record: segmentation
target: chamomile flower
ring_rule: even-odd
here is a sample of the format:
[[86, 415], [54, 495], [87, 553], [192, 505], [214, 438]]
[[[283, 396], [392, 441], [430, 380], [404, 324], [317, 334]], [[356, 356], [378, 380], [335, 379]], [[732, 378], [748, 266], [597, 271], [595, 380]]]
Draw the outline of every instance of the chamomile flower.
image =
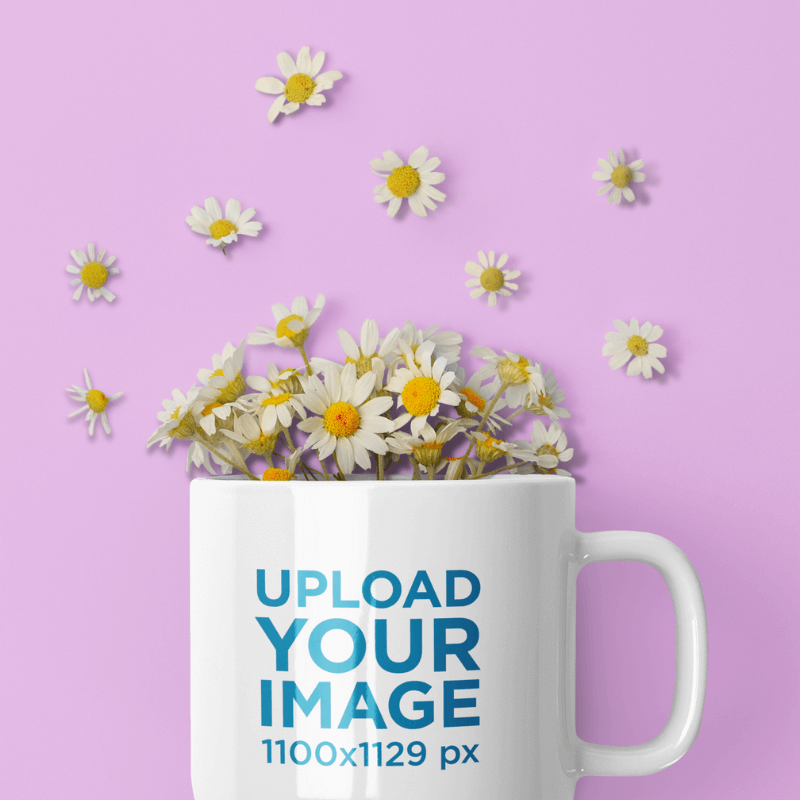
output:
[[501, 385], [508, 384], [505, 393], [506, 402], [510, 408], [517, 408], [536, 396], [544, 390], [545, 384], [540, 364], [535, 364], [519, 354], [504, 350], [506, 356], [500, 356], [488, 347], [475, 347], [470, 353], [488, 362], [475, 373], [478, 379], [482, 381], [489, 377], [494, 377], [493, 391], [498, 391]]
[[386, 440], [389, 450], [393, 453], [413, 455], [416, 462], [423, 467], [436, 469], [442, 460], [442, 451], [445, 444], [454, 438], [457, 434], [466, 432], [466, 428], [479, 424], [474, 421], [466, 419], [450, 420], [438, 426], [438, 430], [434, 430], [431, 426], [425, 426], [417, 437], [401, 431], [396, 432]]
[[301, 105], [320, 106], [327, 100], [322, 92], [332, 88], [335, 81], [343, 77], [340, 71], [328, 71], [320, 74], [325, 58], [324, 51], [318, 51], [312, 60], [310, 53], [310, 48], [307, 46], [300, 48], [296, 63], [287, 52], [280, 53], [277, 58], [278, 65], [286, 79], [285, 83], [277, 78], [271, 77], [262, 77], [257, 80], [255, 87], [260, 92], [279, 96], [273, 103], [268, 113], [268, 122], [274, 122], [279, 113], [290, 114], [298, 110]]
[[447, 371], [447, 359], [443, 355], [433, 363], [431, 356], [434, 346], [432, 342], [424, 342], [411, 358], [411, 350], [406, 350], [407, 368], [398, 368], [386, 386], [387, 390], [398, 394], [397, 407], [403, 405], [407, 411], [395, 419], [395, 428], [399, 428], [410, 421], [412, 434], [419, 436], [428, 424], [428, 415], [438, 415], [440, 403], [457, 407], [461, 400], [460, 396], [448, 388], [456, 378], [455, 372]]
[[544, 377], [545, 387], [543, 391], [530, 398], [526, 406], [526, 410], [536, 415], [547, 415], [551, 420], [556, 421], [560, 418], [569, 418], [571, 413], [559, 405], [564, 399], [564, 391], [558, 388], [557, 380], [552, 371], [548, 371]]
[[249, 344], [276, 344], [281, 347], [291, 347], [302, 348], [308, 336], [310, 326], [314, 323], [319, 316], [324, 305], [325, 297], [321, 293], [316, 299], [314, 307], [310, 310], [304, 297], [296, 297], [292, 304], [291, 310], [284, 305], [279, 303], [272, 306], [272, 310], [276, 323], [276, 328], [270, 328], [259, 326], [257, 331], [250, 334], [247, 339]]
[[475, 441], [476, 453], [480, 461], [484, 464], [491, 463], [504, 455], [508, 464], [513, 463], [513, 455], [516, 451], [517, 447], [514, 443], [495, 438], [482, 431], [477, 433], [470, 433], [469, 436]]
[[213, 354], [212, 359], [213, 369], [200, 369], [196, 375], [203, 385], [199, 391], [199, 399], [207, 405], [212, 403], [227, 404], [237, 400], [246, 390], [246, 385], [241, 373], [243, 361], [244, 339], [237, 348], [231, 343], [226, 343], [221, 354]]
[[84, 404], [78, 409], [67, 416], [72, 417], [85, 411], [87, 412], [85, 418], [89, 423], [89, 435], [93, 436], [96, 421], [99, 416], [106, 434], [110, 434], [111, 430], [106, 413], [108, 403], [121, 397], [123, 393], [121, 392], [108, 396], [101, 391], [94, 388], [89, 377], [88, 370], [84, 369], [86, 387], [84, 388], [74, 385], [67, 391], [70, 398]]
[[194, 386], [185, 394], [178, 389], [173, 390], [171, 398], [166, 399], [162, 402], [163, 410], [157, 414], [157, 418], [161, 424], [147, 441], [147, 448], [156, 443], [168, 450], [174, 439], [191, 439], [195, 434], [197, 426], [193, 410], [196, 406], [199, 391]]
[[466, 282], [466, 287], [476, 287], [470, 293], [470, 297], [477, 298], [489, 291], [489, 306], [495, 306], [497, 302], [497, 295], [509, 296], [518, 289], [518, 284], [512, 281], [520, 275], [520, 270], [511, 271], [502, 269], [508, 258], [507, 254], [501, 254], [495, 266], [495, 255], [493, 250], [489, 252], [488, 257], [483, 251], [479, 251], [478, 256], [480, 263], [468, 261], [465, 267], [465, 271], [474, 277]]
[[624, 152], [620, 148], [618, 160], [613, 150], [609, 151], [608, 162], [604, 159], [598, 159], [598, 164], [601, 169], [593, 173], [592, 177], [596, 180], [605, 182], [598, 191], [598, 195], [602, 195], [610, 191], [608, 202], [620, 203], [623, 197], [630, 202], [634, 202], [635, 196], [628, 184], [641, 182], [645, 181], [645, 175], [640, 170], [643, 166], [643, 159], [638, 159], [626, 166]]
[[256, 390], [257, 394], [244, 395], [239, 401], [242, 407], [253, 411], [257, 416], [262, 429], [266, 431], [274, 431], [280, 423], [284, 428], [290, 427], [293, 416], [298, 416], [302, 419], [306, 418], [305, 408], [299, 398], [302, 391], [298, 383], [298, 392], [289, 391], [287, 387], [278, 388], [274, 387], [271, 381], [260, 376], [249, 376], [246, 383], [252, 388]]
[[647, 379], [651, 378], [653, 369], [663, 374], [664, 367], [659, 360], [667, 355], [667, 349], [656, 341], [663, 335], [663, 329], [648, 322], [640, 327], [636, 319], [632, 319], [629, 326], [621, 320], [615, 320], [616, 331], [605, 334], [607, 342], [603, 347], [602, 355], [611, 356], [609, 364], [612, 369], [618, 369], [632, 359], [627, 369], [627, 376], [635, 376], [641, 374]]
[[[490, 403], [496, 393], [491, 384], [483, 384], [477, 375], [473, 375], [464, 386], [463, 381], [465, 373], [462, 367], [456, 367], [457, 380], [453, 385], [453, 389], [458, 392], [462, 399], [456, 410], [461, 417], [468, 418], [481, 418], [488, 403]], [[507, 406], [505, 402], [501, 397], [495, 404], [486, 421], [486, 425], [492, 430], [498, 429], [502, 424], [506, 424], [507, 420], [497, 413]]]
[[262, 228], [262, 223], [251, 220], [256, 213], [254, 208], [250, 208], [242, 212], [240, 201], [231, 198], [226, 204], [224, 217], [218, 201], [213, 197], [205, 199], [205, 210], [195, 205], [186, 220], [194, 232], [207, 236], [206, 243], [214, 247], [221, 247], [223, 254], [227, 245], [238, 240], [238, 236], [242, 235], [255, 237]]
[[264, 430], [250, 414], [243, 414], [235, 418], [233, 430], [222, 430], [223, 434], [237, 443], [247, 453], [267, 457], [271, 455], [277, 443], [279, 431], [275, 430]]
[[557, 467], [559, 462], [568, 462], [573, 456], [574, 452], [573, 448], [567, 448], [567, 437], [558, 423], [552, 422], [547, 430], [541, 421], [535, 420], [530, 436], [531, 448], [537, 462], [535, 468], [539, 474], [556, 474], [569, 476], [571, 473]]
[[355, 363], [358, 377], [362, 376], [373, 369], [373, 359], [377, 357], [385, 364], [387, 359], [394, 352], [400, 333], [400, 328], [393, 328], [384, 339], [380, 340], [376, 321], [367, 319], [362, 326], [360, 336], [360, 344], [357, 344], [353, 337], [344, 329], [339, 329], [338, 338], [347, 357], [345, 363]]
[[233, 403], [206, 402], [206, 399], [201, 397], [196, 404], [193, 410], [195, 417], [198, 421], [200, 426], [208, 436], [214, 436], [218, 429], [232, 429], [234, 424], [235, 416]]
[[73, 300], [79, 300], [85, 286], [87, 290], [87, 297], [92, 302], [101, 296], [110, 302], [114, 300], [116, 296], [108, 290], [105, 286], [109, 276], [119, 274], [119, 269], [112, 266], [116, 259], [113, 255], [104, 258], [106, 250], [101, 250], [96, 254], [94, 244], [90, 242], [87, 246], [88, 255], [81, 250], [72, 250], [71, 254], [77, 266], [70, 264], [66, 267], [67, 272], [79, 276], [70, 280], [70, 286], [78, 286], [73, 295]]
[[463, 336], [453, 331], [439, 331], [440, 325], [430, 326], [424, 329], [418, 329], [412, 321], [408, 320], [400, 331], [396, 352], [402, 358], [405, 352], [399, 343], [404, 342], [408, 349], [415, 353], [420, 345], [426, 341], [433, 342], [434, 348], [432, 355], [434, 359], [444, 356], [447, 360], [448, 366], [459, 361]]
[[382, 159], [376, 159], [370, 162], [372, 170], [386, 180], [374, 188], [376, 202], [383, 203], [388, 202], [387, 216], [394, 217], [400, 209], [403, 198], [407, 198], [412, 211], [419, 216], [423, 217], [427, 216], [427, 210], [435, 210], [437, 206], [434, 201], [443, 202], [446, 195], [434, 187], [445, 179], [444, 173], [434, 171], [441, 162], [438, 158], [428, 159], [428, 148], [421, 147], [413, 152], [407, 165], [392, 151], [384, 151]]
[[325, 373], [325, 383], [313, 375], [305, 379], [306, 391], [300, 398], [305, 405], [314, 415], [297, 424], [299, 429], [310, 434], [305, 443], [305, 449], [316, 448], [320, 462], [334, 453], [340, 470], [345, 474], [352, 474], [356, 464], [367, 470], [371, 464], [369, 451], [383, 456], [387, 451], [387, 444], [379, 434], [391, 431], [394, 426], [393, 422], [382, 415], [392, 406], [391, 397], [378, 397], [368, 400], [375, 385], [375, 373], [369, 372], [358, 379], [355, 364], [346, 364], [341, 373], [332, 369]]

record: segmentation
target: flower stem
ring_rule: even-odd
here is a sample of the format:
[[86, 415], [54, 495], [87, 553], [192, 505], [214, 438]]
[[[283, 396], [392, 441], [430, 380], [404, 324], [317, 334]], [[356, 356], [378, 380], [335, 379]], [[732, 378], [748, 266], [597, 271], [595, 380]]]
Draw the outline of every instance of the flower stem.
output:
[[298, 349], [300, 352], [306, 366], [307, 372], [307, 376], [311, 376], [313, 371], [308, 358], [303, 344], [298, 345]]
[[[478, 426], [473, 433], [480, 433], [491, 412], [504, 392], [511, 386], [511, 382], [503, 382], [500, 386], [497, 392], [485, 409]], [[475, 439], [470, 436], [470, 442], [467, 451], [461, 458], [461, 462], [454, 477], [456, 480], [461, 477], [466, 460], [470, 454], [475, 443]]]
[[379, 454], [376, 455], [377, 471], [377, 480], [384, 480], [384, 456]]
[[512, 469], [519, 466], [518, 464], [510, 464], [487, 473], [483, 472], [464, 478], [464, 480], [474, 480], [481, 479], [487, 477]]
[[258, 481], [259, 479], [248, 470], [243, 460], [241, 464], [237, 464], [233, 461], [225, 456], [216, 448], [211, 443], [210, 437], [202, 436], [199, 433], [191, 438], [196, 441], [221, 460], [230, 466], [241, 471], [251, 480]]

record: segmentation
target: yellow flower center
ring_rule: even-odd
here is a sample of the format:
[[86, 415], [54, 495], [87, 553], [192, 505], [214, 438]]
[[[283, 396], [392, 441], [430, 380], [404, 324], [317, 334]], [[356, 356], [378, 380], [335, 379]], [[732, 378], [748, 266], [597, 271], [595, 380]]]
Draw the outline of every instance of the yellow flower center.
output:
[[505, 451], [498, 446], [503, 443], [501, 440], [488, 436], [483, 440], [476, 440], [476, 452], [480, 460], [485, 463], [490, 463], [503, 455]]
[[287, 337], [297, 346], [303, 344], [308, 335], [308, 328], [304, 328], [297, 332], [292, 331], [288, 326], [289, 322], [296, 321], [303, 322], [303, 317], [295, 314], [292, 314], [282, 319], [277, 325], [276, 330], [277, 337]]
[[391, 174], [387, 179], [387, 186], [394, 196], [402, 198], [410, 196], [417, 190], [421, 183], [419, 175], [416, 169], [408, 165], [393, 169]]
[[624, 188], [628, 186], [633, 177], [633, 171], [626, 165], [619, 165], [612, 171], [611, 179], [614, 185], [619, 188]]
[[308, 75], [301, 73], [296, 73], [288, 79], [284, 90], [284, 94], [288, 102], [304, 104], [313, 93], [317, 83]]
[[437, 466], [441, 458], [441, 454], [443, 447], [443, 443], [433, 442], [426, 442], [413, 448], [413, 453], [417, 462], [422, 465], [431, 468]]
[[537, 451], [537, 455], [550, 455], [554, 456], [558, 459], [559, 454], [557, 449], [553, 445], [546, 443], [539, 447]]
[[498, 374], [502, 381], [510, 383], [512, 385], [523, 385], [527, 383], [530, 377], [527, 370], [531, 363], [525, 358], [520, 356], [518, 361], [514, 362], [507, 358], [500, 362], [497, 366]]
[[277, 468], [267, 468], [263, 474], [262, 479], [264, 481], [287, 481], [292, 479], [292, 475], [289, 470]]
[[648, 342], [641, 336], [636, 335], [629, 338], [627, 345], [630, 352], [637, 356], [643, 356], [648, 354]]
[[104, 411], [109, 401], [106, 395], [101, 390], [92, 389], [87, 392], [86, 399], [87, 404], [92, 411], [98, 414]]
[[401, 395], [403, 403], [408, 411], [415, 416], [429, 415], [437, 405], [441, 394], [441, 388], [436, 381], [428, 377], [414, 377], [404, 388]]
[[326, 430], [336, 437], [350, 437], [358, 430], [360, 422], [360, 417], [355, 407], [348, 403], [344, 402], [337, 402], [328, 407], [323, 416], [323, 424]]
[[[463, 399], [456, 409], [458, 414], [463, 417], [473, 417], [476, 413], [483, 412], [486, 402], [482, 397], [469, 387], [466, 387], [459, 392]], [[470, 410], [467, 406], [467, 403], [471, 404], [477, 411]]]
[[223, 403], [216, 402], [215, 403], [211, 403], [205, 406], [201, 412], [201, 416], [205, 417], [212, 413], [215, 408], [223, 407]]
[[105, 283], [108, 276], [108, 269], [102, 263], [95, 261], [91, 261], [84, 266], [81, 270], [80, 277], [83, 284], [92, 289], [100, 289]]
[[291, 399], [291, 395], [287, 393], [275, 396], [269, 397], [262, 400], [262, 406], [266, 407], [272, 405], [279, 405]]
[[495, 267], [489, 267], [491, 268], [484, 269], [480, 276], [480, 283], [483, 288], [491, 292], [496, 292], [503, 288], [504, 284], [504, 277], [502, 271]]
[[211, 225], [209, 229], [212, 237], [215, 239], [220, 239], [232, 233], [236, 233], [237, 229], [231, 222], [225, 219], [215, 220]]

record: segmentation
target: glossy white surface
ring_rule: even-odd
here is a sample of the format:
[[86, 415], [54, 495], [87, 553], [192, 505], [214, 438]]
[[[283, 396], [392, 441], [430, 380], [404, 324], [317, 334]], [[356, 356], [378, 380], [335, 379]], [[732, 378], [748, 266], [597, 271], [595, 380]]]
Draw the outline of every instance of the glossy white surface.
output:
[[[705, 620], [697, 578], [679, 550], [661, 538], [636, 533], [578, 534], [574, 528], [574, 480], [555, 476], [513, 476], [478, 481], [438, 482], [256, 483], [232, 479], [193, 480], [191, 500], [192, 779], [196, 800], [265, 800], [318, 799], [440, 800], [499, 797], [515, 800], [571, 800], [576, 780], [583, 774], [641, 774], [661, 768], [682, 755], [698, 731], [705, 683]], [[639, 748], [611, 748], [582, 742], [574, 734], [574, 607], [576, 574], [583, 563], [628, 557], [654, 564], [665, 576], [676, 601], [679, 640], [676, 698], [670, 723], [658, 739]], [[390, 571], [402, 585], [401, 599], [393, 606], [379, 609], [366, 602], [362, 582], [374, 571]], [[376, 627], [386, 623], [388, 657], [400, 663], [409, 656], [413, 625], [422, 626], [420, 663], [408, 672], [391, 672], [381, 667], [376, 650]], [[480, 579], [480, 594], [469, 606], [447, 606], [446, 571], [469, 571]], [[386, 727], [377, 729], [373, 719], [347, 719], [344, 711], [355, 687], [367, 684]], [[307, 715], [293, 702], [293, 727], [288, 727], [282, 695], [287, 681], [294, 681], [307, 699], [319, 683], [322, 700]], [[331, 672], [324, 668], [349, 657], [360, 634], [315, 627], [333, 618], [333, 625], [363, 632], [366, 654], [351, 670]], [[379, 741], [385, 763], [398, 749], [388, 743], [424, 742], [426, 761], [411, 767], [407, 751], [392, 766], [375, 764]], [[306, 619], [282, 666], [263, 624], [284, 635], [296, 619]], [[308, 764], [278, 763], [278, 740], [287, 748], [297, 739], [312, 745]], [[478, 716], [480, 724], [444, 726], [447, 694], [460, 700], [475, 699], [475, 707], [450, 708], [453, 719]], [[257, 570], [262, 570], [266, 599], [274, 603], [281, 593], [281, 570], [290, 570], [290, 595], [282, 605], [264, 605], [257, 592]], [[424, 570], [442, 607], [435, 607], [424, 585], [410, 607], [402, 606], [419, 572]], [[297, 575], [301, 569], [326, 575], [325, 593], [300, 599], [297, 586], [317, 587], [317, 578]], [[480, 635], [472, 648], [446, 654], [475, 627]], [[393, 710], [389, 699], [397, 686], [419, 681]], [[263, 712], [262, 681], [272, 681], [271, 718]], [[422, 728], [402, 727], [428, 713], [426, 701], [432, 701], [434, 720]], [[454, 579], [455, 598], [464, 598], [473, 584], [461, 577]], [[330, 684], [330, 726], [322, 728], [326, 686]], [[385, 598], [390, 581], [378, 578], [374, 597]], [[338, 597], [349, 607], [334, 607], [334, 573], [340, 573]], [[443, 632], [446, 618], [458, 620], [462, 629]], [[434, 626], [439, 625], [439, 661], [435, 656]], [[442, 766], [442, 757], [453, 760], [458, 747], [460, 763]], [[294, 756], [303, 762], [307, 750], [298, 744]], [[450, 681], [479, 681], [466, 690]], [[271, 740], [272, 764], [267, 763], [266, 739]]]

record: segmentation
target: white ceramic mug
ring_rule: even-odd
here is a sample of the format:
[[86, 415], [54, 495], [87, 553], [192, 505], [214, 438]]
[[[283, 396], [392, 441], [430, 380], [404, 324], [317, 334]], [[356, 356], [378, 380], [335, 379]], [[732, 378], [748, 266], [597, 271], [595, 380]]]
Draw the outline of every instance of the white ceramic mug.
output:
[[[229, 478], [194, 480], [191, 489], [191, 650], [192, 782], [196, 800], [273, 800], [350, 798], [354, 800], [487, 800], [571, 800], [577, 779], [585, 775], [644, 775], [669, 766], [686, 752], [699, 730], [705, 690], [707, 653], [706, 621], [701, 588], [691, 564], [677, 547], [659, 536], [635, 532], [578, 533], [574, 528], [575, 484], [571, 478], [555, 476], [500, 476], [488, 479], [428, 483], [405, 480], [330, 482], [253, 482]], [[664, 732], [646, 744], [626, 748], [591, 744], [576, 737], [574, 722], [575, 606], [577, 573], [586, 563], [608, 560], [634, 560], [653, 565], [666, 579], [675, 605], [677, 637], [676, 683], [671, 715]]]

